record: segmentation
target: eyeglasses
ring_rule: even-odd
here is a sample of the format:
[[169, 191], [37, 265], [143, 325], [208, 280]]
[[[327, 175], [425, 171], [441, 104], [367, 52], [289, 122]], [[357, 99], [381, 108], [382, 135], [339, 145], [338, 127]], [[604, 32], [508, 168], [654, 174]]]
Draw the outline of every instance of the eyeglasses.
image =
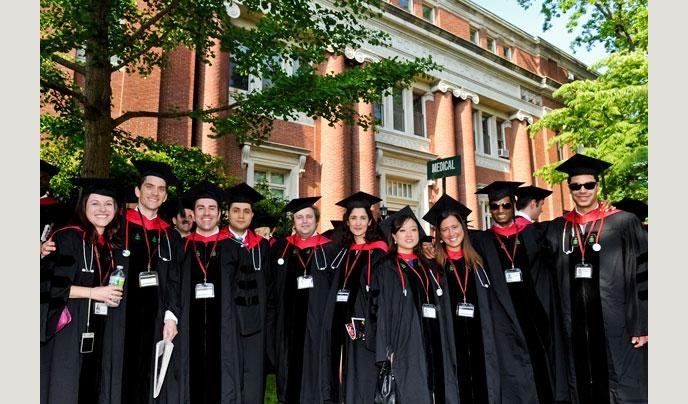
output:
[[568, 186], [571, 191], [577, 191], [581, 189], [583, 187], [588, 190], [592, 190], [596, 187], [597, 183], [597, 182], [592, 181], [594, 182], [589, 182], [581, 184], [579, 183], [569, 183]]
[[513, 206], [514, 205], [510, 202], [506, 202], [502, 203], [490, 203], [489, 206], [490, 210], [498, 210], [500, 206], [504, 209], [507, 210], [511, 209]]

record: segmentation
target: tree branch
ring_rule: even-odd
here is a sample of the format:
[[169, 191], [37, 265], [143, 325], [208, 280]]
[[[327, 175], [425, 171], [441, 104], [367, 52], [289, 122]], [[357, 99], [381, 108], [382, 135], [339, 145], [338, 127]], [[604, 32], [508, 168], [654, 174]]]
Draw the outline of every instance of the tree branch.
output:
[[74, 98], [83, 105], [87, 105], [87, 101], [86, 97], [82, 93], [75, 91], [68, 87], [58, 84], [50, 82], [44, 79], [40, 79], [40, 82], [43, 87], [53, 90], [64, 95], [69, 96]]
[[113, 127], [116, 127], [128, 120], [136, 118], [174, 118], [189, 117], [193, 114], [209, 114], [234, 110], [239, 105], [238, 101], [237, 103], [229, 104], [219, 107], [195, 111], [191, 110], [173, 112], [173, 111], [164, 112], [148, 111], [130, 111], [126, 112], [117, 118], [113, 120]]
[[85, 74], [85, 70], [77, 63], [71, 61], [60, 56], [56, 54], [52, 54], [54, 55], [51, 55], [51, 60], [69, 69], [81, 74]]
[[145, 35], [146, 31], [153, 26], [172, 11], [177, 5], [179, 1], [177, 0], [173, 0], [168, 6], [155, 15], [146, 23], [142, 23], [138, 30], [132, 33], [130, 37], [130, 45], [133, 46], [133, 43]]
[[[143, 54], [149, 51], [152, 47], [147, 47], [149, 48], [143, 48], [138, 52], [134, 55], [130, 55], [126, 60], [122, 57], [122, 62], [114, 66], [111, 66], [111, 71], [113, 72], [117, 71], [126, 66], [133, 61]], [[165, 33], [159, 38], [163, 40], [169, 35], [169, 33]]]

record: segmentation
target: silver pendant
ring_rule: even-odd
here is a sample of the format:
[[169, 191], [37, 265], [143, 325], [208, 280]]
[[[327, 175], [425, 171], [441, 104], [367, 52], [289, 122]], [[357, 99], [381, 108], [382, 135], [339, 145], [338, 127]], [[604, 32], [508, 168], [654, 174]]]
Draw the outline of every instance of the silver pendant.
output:
[[122, 251], [122, 255], [125, 257], [126, 257], [130, 256], [131, 252], [129, 251], [131, 250], [125, 249]]
[[277, 261], [278, 265], [283, 265], [285, 261], [284, 259], [280, 257]]
[[443, 290], [441, 288], [437, 288], [439, 289], [436, 289], [436, 292], [437, 296], [442, 296], [443, 294]]
[[599, 252], [602, 248], [600, 244], [598, 243], [594, 243], [592, 247], [593, 250], [597, 252]]

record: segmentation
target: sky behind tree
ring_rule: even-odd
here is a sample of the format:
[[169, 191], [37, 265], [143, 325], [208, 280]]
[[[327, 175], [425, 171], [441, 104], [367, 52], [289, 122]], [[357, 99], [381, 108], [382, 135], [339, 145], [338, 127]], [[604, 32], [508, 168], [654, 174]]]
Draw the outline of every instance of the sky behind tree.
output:
[[571, 50], [570, 44], [580, 30], [577, 30], [572, 33], [566, 32], [567, 15], [552, 20], [552, 27], [544, 33], [542, 29], [544, 17], [540, 12], [542, 0], [533, 0], [533, 4], [530, 8], [526, 10], [521, 7], [516, 0], [470, 0], [474, 3], [493, 13], [503, 19], [526, 32], [532, 35], [538, 36], [584, 63], [589, 65], [605, 57], [607, 54], [603, 47], [599, 45], [594, 47], [589, 51], [583, 47], [576, 48], [575, 52]]

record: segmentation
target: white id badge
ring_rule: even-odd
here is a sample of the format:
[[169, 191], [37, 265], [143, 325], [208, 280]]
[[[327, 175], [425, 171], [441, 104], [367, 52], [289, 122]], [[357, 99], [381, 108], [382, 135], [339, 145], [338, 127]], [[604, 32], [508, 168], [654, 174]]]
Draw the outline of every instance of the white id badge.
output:
[[507, 284], [508, 283], [515, 283], [522, 282], [522, 273], [520, 269], [518, 268], [509, 268], [504, 271]]
[[101, 302], [95, 302], [94, 309], [94, 313], [97, 315], [107, 315], [108, 313], [108, 307], [105, 303]]
[[592, 265], [587, 263], [580, 263], [575, 266], [575, 278], [584, 279], [591, 279], [592, 277]]
[[195, 286], [195, 299], [201, 299], [214, 298], [214, 285], [211, 283], [200, 283]]
[[141, 272], [139, 275], [139, 287], [145, 287], [158, 286], [158, 275], [156, 271], [149, 271], [145, 272]]
[[92, 353], [94, 348], [94, 333], [92, 332], [83, 332], [81, 338], [80, 353]]
[[304, 276], [299, 276], [297, 279], [297, 287], [298, 289], [302, 289], [313, 288], [314, 286], [314, 282], [312, 276], [308, 275], [302, 275]]
[[336, 302], [347, 302], [350, 294], [349, 290], [344, 289], [340, 289], [337, 293]]
[[459, 303], [457, 306], [456, 311], [456, 315], [459, 317], [464, 317], [473, 318], [474, 316], [475, 309], [473, 304], [467, 303]]
[[436, 308], [434, 305], [430, 304], [423, 304], [422, 307], [423, 318], [435, 318], [437, 317], [436, 312]]

